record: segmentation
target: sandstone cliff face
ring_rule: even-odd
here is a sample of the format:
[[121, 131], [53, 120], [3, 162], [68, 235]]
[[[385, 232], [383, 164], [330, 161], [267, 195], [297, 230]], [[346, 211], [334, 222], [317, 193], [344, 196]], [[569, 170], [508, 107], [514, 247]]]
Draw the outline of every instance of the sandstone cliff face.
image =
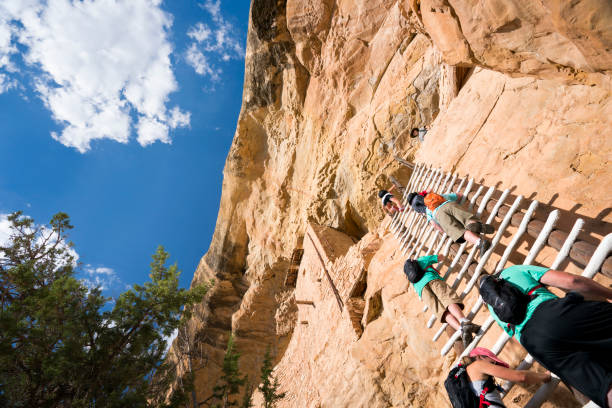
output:
[[612, 4], [603, 0], [563, 2], [551, 0], [532, 2], [520, 0], [489, 0], [480, 2], [459, 0], [423, 0], [419, 8], [425, 28], [448, 62], [453, 65], [462, 64], [477, 65], [516, 76], [533, 75], [539, 77], [566, 79], [578, 82], [597, 82], [609, 74], [612, 61], [610, 50], [612, 31], [609, 22], [612, 17]]
[[[294, 288], [283, 285], [293, 250], [311, 245], [304, 236], [310, 223], [332, 227], [344, 232], [340, 253], [365, 236], [356, 248], [371, 243], [383, 217], [375, 191], [390, 187], [389, 176], [406, 183], [411, 173], [394, 159], [420, 160], [481, 179], [489, 185], [500, 183], [525, 195], [587, 218], [585, 240], [595, 240], [609, 230], [609, 199], [612, 110], [611, 86], [612, 54], [612, 5], [606, 0], [564, 2], [519, 0], [474, 2], [465, 0], [252, 0], [249, 25], [243, 102], [235, 137], [226, 162], [221, 203], [212, 243], [194, 275], [194, 283], [213, 277], [217, 284], [188, 326], [204, 359], [194, 363], [197, 399], [203, 401], [212, 393], [230, 330], [236, 334], [242, 368], [255, 382], [265, 348], [269, 345], [283, 366], [283, 384], [293, 397], [283, 406], [306, 406], [312, 391], [320, 406], [400, 406], [410, 400], [416, 406], [445, 406], [444, 398], [438, 389], [444, 363], [430, 347], [428, 334], [399, 334], [389, 337], [399, 323], [381, 324], [381, 330], [365, 329], [361, 344], [378, 344], [392, 338], [379, 352], [356, 346], [352, 327], [330, 327], [324, 311], [334, 314], [333, 303], [316, 311], [320, 316], [308, 322], [308, 329], [300, 323]], [[378, 287], [383, 304], [388, 304], [391, 265], [384, 265], [382, 257], [374, 283], [368, 282], [368, 289]], [[318, 355], [305, 333], [309, 330], [331, 339]], [[409, 137], [410, 128], [426, 124], [432, 127], [423, 144]], [[379, 318], [387, 321], [411, 306], [397, 302]], [[319, 388], [298, 395], [293, 391], [319, 384]], [[331, 370], [335, 373], [329, 386], [321, 385]], [[401, 378], [407, 366], [415, 375]], [[336, 356], [320, 364], [321, 355]], [[409, 361], [423, 358], [413, 367]]]

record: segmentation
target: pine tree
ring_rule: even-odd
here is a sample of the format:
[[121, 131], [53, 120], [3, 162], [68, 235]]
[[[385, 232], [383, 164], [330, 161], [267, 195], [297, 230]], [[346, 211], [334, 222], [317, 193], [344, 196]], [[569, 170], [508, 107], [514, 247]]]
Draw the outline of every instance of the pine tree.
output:
[[268, 347], [264, 356], [264, 360], [261, 369], [261, 383], [258, 388], [264, 398], [264, 408], [274, 408], [277, 401], [285, 397], [286, 393], [278, 393], [279, 384], [277, 379], [272, 374], [273, 370], [272, 359], [270, 353], [270, 348]]
[[175, 368], [165, 360], [166, 340], [182, 321], [190, 316], [191, 305], [201, 301], [209, 284], [196, 286], [189, 290], [178, 288], [179, 272], [177, 265], [165, 266], [169, 255], [160, 246], [153, 256], [149, 283], [136, 285], [119, 296], [114, 305], [97, 288], [89, 289], [77, 276], [78, 268], [66, 235], [73, 228], [67, 215], [58, 212], [47, 226], [37, 226], [32, 219], [17, 212], [7, 217], [12, 226], [7, 244], [0, 244], [0, 406], [27, 407], [50, 406], [81, 407], [154, 407], [177, 406], [185, 402], [184, 390], [176, 389], [168, 402], [166, 393], [174, 382]]
[[250, 408], [254, 407], [252, 399], [253, 395], [253, 387], [247, 379], [247, 383], [245, 387], [245, 391], [242, 402], [240, 408]]
[[220, 401], [220, 405], [212, 405], [222, 408], [226, 408], [239, 405], [238, 403], [234, 398], [239, 392], [240, 386], [244, 385], [246, 381], [246, 376], [242, 377], [239, 371], [239, 363], [240, 353], [235, 350], [234, 338], [233, 334], [230, 333], [227, 346], [227, 349], [224, 357], [222, 369], [222, 374], [220, 378], [220, 383], [213, 388], [213, 393], [212, 398]]

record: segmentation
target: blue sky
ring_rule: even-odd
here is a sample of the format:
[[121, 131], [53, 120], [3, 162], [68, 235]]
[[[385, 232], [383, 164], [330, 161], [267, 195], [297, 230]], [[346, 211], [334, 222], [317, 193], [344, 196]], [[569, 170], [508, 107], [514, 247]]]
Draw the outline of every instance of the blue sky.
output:
[[[58, 211], [68, 212], [75, 227], [71, 235], [88, 280], [101, 283], [110, 295], [116, 295], [128, 285], [146, 281], [150, 256], [161, 243], [183, 271], [181, 286], [188, 286], [198, 262], [209, 246], [217, 216], [224, 163], [234, 132], [241, 103], [249, 2], [224, 0], [180, 1], [138, 0], [3, 0], [0, 9], [0, 214], [21, 210], [42, 224]], [[7, 234], [0, 215], [0, 236]]]

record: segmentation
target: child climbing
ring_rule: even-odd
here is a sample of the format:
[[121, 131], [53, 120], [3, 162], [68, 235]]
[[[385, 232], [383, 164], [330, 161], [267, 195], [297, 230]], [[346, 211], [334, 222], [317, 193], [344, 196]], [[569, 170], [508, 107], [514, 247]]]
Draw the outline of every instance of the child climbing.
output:
[[388, 190], [381, 190], [378, 192], [378, 196], [381, 200], [383, 208], [389, 215], [393, 215], [399, 211], [404, 211], [404, 208], [400, 201], [392, 195], [389, 191], [394, 191], [395, 186], [393, 186]]
[[533, 384], [551, 381], [551, 372], [540, 373], [524, 370], [511, 369], [508, 364], [500, 359], [491, 351], [485, 348], [477, 347], [470, 352], [469, 357], [464, 357], [459, 365], [451, 370], [444, 384], [453, 408], [480, 407], [505, 407], [499, 388], [495, 382], [495, 377], [514, 382], [519, 382], [527, 384]]
[[461, 336], [464, 348], [473, 340], [473, 334], [479, 330], [480, 326], [472, 323], [466, 319], [462, 311], [464, 306], [460, 299], [446, 283], [433, 266], [433, 264], [443, 261], [444, 257], [440, 255], [431, 255], [421, 257], [415, 260], [407, 259], [404, 265], [404, 273], [413, 286], [416, 292], [421, 299], [438, 318], [442, 322], [446, 321], [450, 326], [456, 330], [461, 330]]
[[427, 125], [419, 128], [412, 128], [412, 129], [410, 134], [412, 139], [418, 137], [420, 141], [420, 142], [424, 142], [424, 139], [425, 135], [429, 129]]
[[[612, 406], [612, 302], [612, 290], [590, 279], [561, 271], [530, 265], [517, 265], [505, 269], [500, 273], [500, 278], [485, 274], [479, 278], [479, 291], [491, 314], [508, 335], [513, 335], [539, 363], [557, 375], [567, 384], [575, 388], [603, 408]], [[561, 299], [546, 289], [544, 285], [556, 287], [570, 292]], [[585, 300], [585, 296], [603, 301]]]
[[443, 233], [446, 233], [454, 242], [461, 243], [466, 241], [476, 245], [479, 250], [481, 256], [490, 248], [491, 242], [478, 234], [488, 234], [492, 233], [494, 230], [493, 225], [481, 223], [478, 217], [457, 203], [461, 199], [461, 195], [455, 193], [439, 195], [435, 193], [425, 191], [421, 193], [410, 193], [408, 197], [408, 202], [415, 211], [426, 214], [427, 219], [434, 228]]

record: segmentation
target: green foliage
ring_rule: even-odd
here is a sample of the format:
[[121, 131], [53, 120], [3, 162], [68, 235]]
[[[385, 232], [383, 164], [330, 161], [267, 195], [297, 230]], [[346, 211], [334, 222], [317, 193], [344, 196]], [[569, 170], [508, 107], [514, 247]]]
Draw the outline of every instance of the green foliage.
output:
[[240, 386], [244, 385], [246, 381], [246, 376], [241, 376], [239, 369], [239, 363], [240, 353], [235, 350], [234, 338], [233, 334], [230, 334], [228, 341], [227, 349], [224, 357], [222, 369], [222, 374], [220, 378], [220, 383], [213, 388], [213, 393], [212, 398], [220, 402], [221, 405], [216, 404], [212, 407], [226, 408], [239, 405], [237, 401], [235, 401], [235, 397], [239, 392]]
[[253, 387], [247, 379], [246, 387], [245, 385], [245, 391], [243, 396], [243, 400], [240, 406], [240, 408], [250, 408], [254, 407], [252, 399], [253, 395]]
[[278, 393], [279, 384], [277, 379], [272, 375], [273, 369], [272, 358], [270, 352], [270, 348], [268, 347], [264, 356], [264, 360], [261, 369], [261, 383], [258, 388], [264, 398], [264, 408], [275, 408], [277, 401], [285, 397], [286, 393]]
[[12, 227], [9, 243], [0, 249], [0, 406], [25, 407], [54, 406], [79, 407], [156, 407], [179, 406], [186, 401], [185, 393], [190, 387], [189, 378], [184, 379], [185, 388], [176, 390], [168, 400], [167, 392], [171, 384], [175, 384], [175, 367], [165, 361], [166, 339], [190, 314], [192, 305], [201, 301], [210, 284], [205, 284], [186, 290], [178, 287], [179, 270], [176, 265], [165, 266], [169, 255], [159, 246], [151, 264], [150, 281], [141, 286], [137, 285], [120, 295], [114, 306], [97, 289], [89, 289], [75, 277], [77, 267], [71, 254], [72, 243], [67, 241], [67, 233], [72, 227], [66, 214], [57, 213], [47, 227], [36, 226], [32, 220], [18, 212], [9, 216]]

